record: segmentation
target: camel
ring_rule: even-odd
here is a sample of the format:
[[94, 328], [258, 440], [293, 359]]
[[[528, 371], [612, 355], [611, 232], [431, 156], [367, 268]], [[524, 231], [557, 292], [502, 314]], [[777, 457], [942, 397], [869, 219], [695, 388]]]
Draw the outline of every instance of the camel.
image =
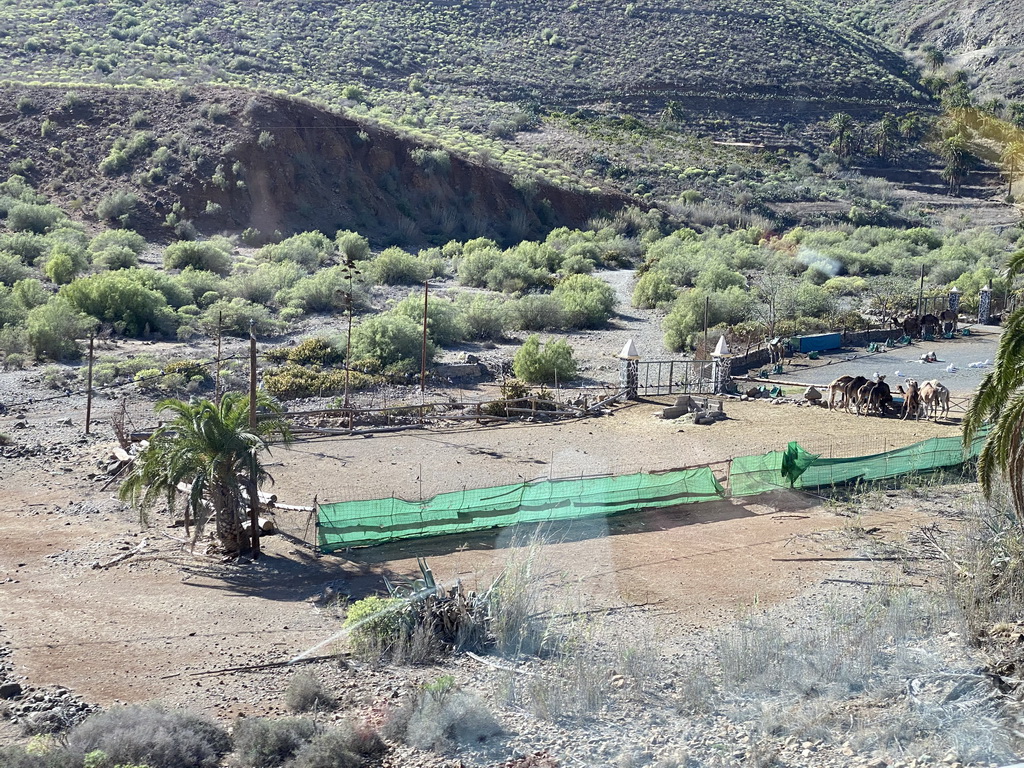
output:
[[850, 412], [850, 404], [855, 400], [854, 395], [868, 380], [862, 376], [853, 377], [853, 376], [844, 375], [837, 378], [829, 385], [829, 409], [833, 410], [840, 406], [836, 402], [836, 395], [839, 394], [842, 398], [841, 403], [847, 412]]
[[949, 390], [937, 380], [931, 380], [921, 386], [921, 400], [927, 411], [936, 419], [940, 417], [944, 418], [948, 417], [949, 411]]
[[[910, 379], [906, 381], [907, 387], [904, 393], [904, 402], [902, 410], [902, 419], [905, 420], [913, 413], [915, 420], [919, 420], [922, 404], [920, 388], [917, 381]], [[901, 385], [900, 390], [904, 390]]]
[[863, 416], [875, 412], [884, 417], [886, 409], [893, 401], [891, 390], [884, 380], [886, 376], [879, 376], [876, 382], [868, 382], [859, 388], [856, 393], [856, 415], [862, 415], [861, 407], [865, 406]]
[[777, 337], [766, 341], [767, 348], [770, 355], [770, 360], [773, 365], [784, 362], [785, 348], [781, 338]]
[[921, 321], [922, 333], [934, 336], [937, 332], [940, 325], [940, 320], [936, 315], [929, 313], [922, 316]]
[[902, 322], [902, 327], [905, 335], [911, 339], [920, 337], [922, 329], [922, 323], [919, 317], [911, 315], [906, 317]]
[[944, 333], [956, 333], [958, 326], [958, 313], [950, 309], [942, 311], [939, 315], [943, 330]]

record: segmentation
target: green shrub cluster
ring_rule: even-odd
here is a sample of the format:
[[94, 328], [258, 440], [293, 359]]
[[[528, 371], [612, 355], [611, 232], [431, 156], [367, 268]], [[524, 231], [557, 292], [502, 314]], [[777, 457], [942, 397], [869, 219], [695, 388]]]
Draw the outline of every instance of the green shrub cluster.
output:
[[531, 335], [515, 354], [513, 361], [513, 370], [517, 378], [529, 383], [546, 384], [554, 384], [571, 380], [576, 376], [577, 366], [571, 346], [563, 340], [554, 340], [542, 345], [539, 336]]
[[230, 274], [232, 267], [232, 247], [228, 241], [219, 239], [204, 241], [180, 241], [168, 246], [164, 251], [163, 262], [165, 269], [182, 269], [189, 267], [198, 270], [207, 271], [222, 275]]
[[[339, 369], [321, 370], [291, 363], [263, 372], [263, 386], [273, 397], [283, 400], [301, 398], [335, 396], [344, 393], [347, 372]], [[352, 369], [348, 374], [349, 390], [354, 391], [368, 388], [378, 383], [380, 379]]]

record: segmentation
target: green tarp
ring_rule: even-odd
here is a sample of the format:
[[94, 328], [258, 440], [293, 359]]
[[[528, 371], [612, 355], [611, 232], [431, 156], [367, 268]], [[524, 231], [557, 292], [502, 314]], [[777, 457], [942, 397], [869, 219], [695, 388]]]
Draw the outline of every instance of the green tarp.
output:
[[[528, 523], [569, 520], [667, 507], [722, 498], [726, 494], [709, 467], [605, 477], [538, 481], [440, 494], [420, 502], [390, 498], [319, 505], [318, 540], [322, 550], [381, 543], [390, 540], [457, 533]], [[792, 441], [785, 450], [732, 459], [729, 473], [729, 496], [749, 496], [785, 488], [818, 488], [860, 481], [871, 481], [957, 466], [978, 455], [986, 437], [982, 434], [965, 453], [959, 437], [934, 438], [885, 453], [853, 458], [825, 459], [810, 453]]]
[[458, 533], [516, 524], [575, 519], [673, 506], [721, 498], [723, 490], [709, 467], [621, 476], [543, 481], [443, 493], [421, 502], [393, 498], [323, 504], [319, 508], [319, 545], [326, 551], [348, 546], [373, 544], [395, 539]]

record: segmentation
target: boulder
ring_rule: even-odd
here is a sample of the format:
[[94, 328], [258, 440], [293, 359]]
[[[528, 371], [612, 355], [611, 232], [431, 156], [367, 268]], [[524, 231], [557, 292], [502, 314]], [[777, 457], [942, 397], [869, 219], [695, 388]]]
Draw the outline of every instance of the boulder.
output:
[[821, 392], [813, 386], [809, 386], [805, 391], [803, 395], [804, 399], [811, 402], [815, 402], [820, 401], [823, 397]]

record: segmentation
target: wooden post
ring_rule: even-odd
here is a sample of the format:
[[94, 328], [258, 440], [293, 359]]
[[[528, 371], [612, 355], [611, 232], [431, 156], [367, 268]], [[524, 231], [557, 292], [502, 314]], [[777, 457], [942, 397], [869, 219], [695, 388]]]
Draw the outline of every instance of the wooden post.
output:
[[220, 404], [222, 357], [222, 324], [223, 312], [219, 311], [218, 315], [217, 332], [217, 352], [215, 378], [215, 393], [214, 391], [215, 401]]
[[87, 397], [85, 423], [85, 434], [90, 434], [92, 404], [93, 388], [92, 389], [94, 354], [94, 333], [90, 332], [89, 341], [88, 367], [87, 376]]
[[256, 417], [256, 392], [257, 360], [256, 339], [254, 333], [254, 321], [250, 320], [250, 360], [249, 395], [249, 425], [250, 429], [255, 430], [257, 424]]
[[427, 361], [427, 327], [428, 305], [429, 281], [424, 281], [423, 325], [421, 355], [421, 393], [425, 391], [426, 359]]

